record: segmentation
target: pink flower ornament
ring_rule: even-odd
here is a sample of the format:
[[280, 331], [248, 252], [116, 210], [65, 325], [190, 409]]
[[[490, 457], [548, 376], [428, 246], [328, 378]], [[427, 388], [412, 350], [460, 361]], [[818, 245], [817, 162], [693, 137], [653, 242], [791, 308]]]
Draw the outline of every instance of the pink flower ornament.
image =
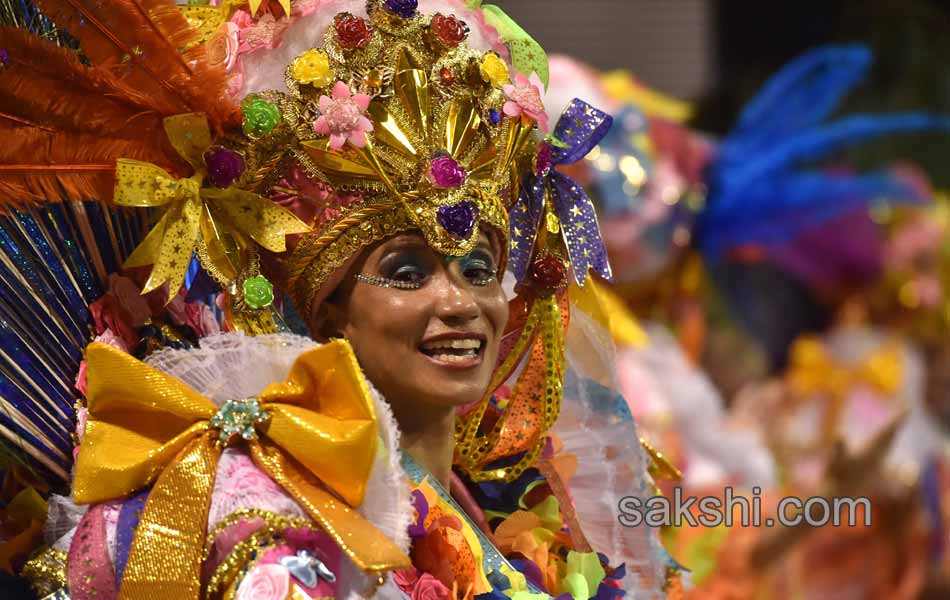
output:
[[254, 567], [250, 570], [241, 583], [236, 596], [236, 600], [286, 600], [290, 589], [290, 574], [287, 568], [278, 564], [267, 564]]
[[281, 36], [290, 23], [289, 19], [275, 19], [273, 15], [267, 13], [256, 19], [246, 10], [237, 10], [229, 21], [238, 27], [238, 35], [239, 45], [237, 55], [253, 52], [260, 49], [272, 49], [278, 47]]
[[366, 133], [374, 130], [371, 122], [364, 114], [370, 102], [370, 96], [363, 94], [352, 94], [348, 85], [338, 80], [334, 86], [332, 92], [332, 98], [322, 94], [319, 100], [319, 109], [322, 114], [314, 124], [314, 130], [317, 134], [330, 137], [329, 148], [336, 150], [340, 149], [347, 141], [354, 146], [360, 148], [364, 147], [366, 143]]
[[456, 188], [462, 185], [466, 176], [466, 171], [451, 156], [445, 155], [438, 155], [431, 162], [428, 176], [430, 180], [436, 187], [445, 189], [452, 188]]
[[411, 594], [411, 600], [445, 600], [450, 596], [450, 591], [443, 583], [433, 576], [428, 573], [423, 573], [414, 584]]
[[507, 116], [514, 117], [524, 115], [536, 121], [542, 131], [549, 132], [548, 116], [541, 100], [543, 85], [538, 75], [533, 72], [529, 78], [520, 73], [516, 73], [514, 84], [505, 84], [502, 88], [508, 99], [503, 106], [503, 111]]

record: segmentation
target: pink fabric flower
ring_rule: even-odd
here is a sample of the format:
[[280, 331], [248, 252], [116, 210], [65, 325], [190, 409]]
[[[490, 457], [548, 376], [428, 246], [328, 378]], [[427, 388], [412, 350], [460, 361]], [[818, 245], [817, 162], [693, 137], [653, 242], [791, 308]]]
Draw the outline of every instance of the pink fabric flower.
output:
[[254, 567], [249, 571], [240, 584], [236, 597], [237, 600], [285, 600], [290, 590], [290, 575], [287, 568], [278, 564], [267, 564]]
[[411, 595], [411, 600], [446, 600], [449, 596], [449, 589], [438, 579], [427, 573], [423, 573], [416, 582], [413, 588]]
[[220, 327], [211, 309], [205, 304], [201, 302], [191, 302], [185, 304], [184, 308], [186, 325], [193, 330], [199, 338], [218, 333], [220, 332]]
[[329, 135], [330, 139], [329, 147], [334, 150], [340, 149], [347, 140], [354, 146], [360, 148], [364, 147], [366, 143], [366, 133], [373, 130], [373, 126], [370, 120], [363, 114], [368, 107], [371, 98], [365, 94], [352, 94], [348, 85], [338, 80], [334, 86], [332, 92], [332, 98], [323, 94], [319, 100], [319, 109], [322, 114], [314, 124], [314, 131], [320, 135]]
[[121, 338], [126, 349], [135, 347], [138, 343], [139, 339], [137, 334], [131, 323], [132, 318], [113, 293], [107, 293], [89, 305], [89, 310], [94, 320], [94, 330], [97, 335], [102, 335], [107, 330], [111, 330], [112, 334]]
[[541, 130], [545, 132], [549, 131], [548, 117], [541, 100], [543, 92], [543, 84], [537, 74], [533, 72], [529, 78], [520, 73], [515, 74], [515, 84], [504, 84], [503, 90], [508, 98], [503, 107], [503, 112], [510, 117], [525, 115], [537, 122]]
[[121, 350], [127, 353], [131, 351], [130, 346], [128, 346], [123, 338], [117, 335], [111, 330], [111, 329], [107, 329], [102, 333], [94, 338], [95, 342], [103, 343]]
[[152, 312], [145, 297], [141, 293], [141, 288], [130, 278], [112, 273], [108, 278], [109, 290], [116, 298], [120, 307], [126, 311], [130, 318], [130, 324], [134, 327], [141, 326], [152, 316]]
[[227, 72], [231, 72], [234, 68], [238, 59], [240, 43], [240, 29], [237, 24], [230, 22], [223, 23], [219, 29], [220, 34], [224, 36], [225, 48], [224, 64]]
[[290, 20], [285, 18], [277, 19], [271, 14], [267, 13], [255, 20], [247, 10], [237, 10], [229, 21], [238, 27], [238, 38], [239, 42], [238, 55], [255, 51], [259, 49], [272, 49], [278, 46], [283, 33], [290, 24]]
[[87, 364], [83, 359], [80, 363], [78, 372], [74, 384], [75, 389], [79, 391], [83, 397], [87, 397], [87, 378], [86, 380]]
[[402, 569], [394, 570], [392, 574], [394, 583], [406, 594], [411, 594], [414, 587], [419, 578], [419, 574], [416, 568], [412, 567]]

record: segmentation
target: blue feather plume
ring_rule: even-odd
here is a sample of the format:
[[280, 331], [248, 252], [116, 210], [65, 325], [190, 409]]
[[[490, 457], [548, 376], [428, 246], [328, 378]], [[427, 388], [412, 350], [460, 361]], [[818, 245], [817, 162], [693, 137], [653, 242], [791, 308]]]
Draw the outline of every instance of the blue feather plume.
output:
[[743, 111], [734, 129], [723, 139], [707, 173], [708, 194], [706, 208], [698, 215], [696, 227], [697, 244], [709, 262], [719, 260], [730, 248], [751, 243], [768, 246], [787, 242], [801, 233], [878, 199], [894, 202], [915, 202], [925, 200], [913, 187], [885, 172], [852, 175], [826, 172], [810, 166], [841, 151], [876, 138], [893, 134], [950, 129], [950, 117], [924, 113], [862, 114], [825, 122], [839, 105], [845, 94], [865, 77], [871, 64], [871, 52], [861, 45], [823, 46], [804, 55], [778, 72]]

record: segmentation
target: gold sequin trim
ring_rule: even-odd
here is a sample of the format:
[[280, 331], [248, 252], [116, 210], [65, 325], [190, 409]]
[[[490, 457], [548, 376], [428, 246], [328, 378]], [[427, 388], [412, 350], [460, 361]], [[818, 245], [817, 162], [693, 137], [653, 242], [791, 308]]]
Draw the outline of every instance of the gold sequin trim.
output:
[[53, 548], [48, 548], [27, 562], [22, 569], [21, 576], [28, 580], [38, 596], [44, 597], [66, 587], [67, 583], [66, 567], [67, 563], [67, 551]]
[[228, 555], [217, 567], [207, 583], [208, 596], [228, 587], [249, 564], [261, 547], [274, 543], [280, 536], [282, 532], [288, 529], [307, 528], [319, 531], [315, 524], [307, 519], [282, 516], [262, 509], [244, 509], [231, 514], [219, 522], [208, 535], [205, 550], [205, 560], [209, 556], [215, 540], [220, 533], [229, 527], [243, 521], [259, 519], [264, 522], [261, 528], [234, 546]]

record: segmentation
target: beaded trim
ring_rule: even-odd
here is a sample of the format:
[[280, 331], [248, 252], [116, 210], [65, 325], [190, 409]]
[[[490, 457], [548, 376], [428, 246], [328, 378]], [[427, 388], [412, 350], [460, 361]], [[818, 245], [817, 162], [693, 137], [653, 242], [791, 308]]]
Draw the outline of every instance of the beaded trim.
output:
[[422, 287], [422, 282], [408, 281], [401, 281], [375, 275], [359, 273], [354, 276], [357, 281], [380, 287], [407, 290], [416, 290]]

